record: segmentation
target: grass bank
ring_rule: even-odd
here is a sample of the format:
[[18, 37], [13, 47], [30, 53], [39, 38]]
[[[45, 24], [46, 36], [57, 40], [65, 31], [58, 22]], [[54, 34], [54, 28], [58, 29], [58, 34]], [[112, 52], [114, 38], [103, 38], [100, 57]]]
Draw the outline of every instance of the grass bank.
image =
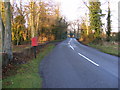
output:
[[103, 45], [90, 43], [91, 44], [86, 44], [89, 46], [97, 49], [105, 53], [113, 55], [118, 56], [120, 57], [119, 53], [120, 55], [120, 52], [118, 48], [120, 48], [120, 45], [119, 44], [115, 44], [111, 42], [107, 42], [109, 43], [104, 43]]
[[[42, 77], [41, 79], [38, 72], [40, 71], [38, 69], [40, 61], [45, 57], [43, 56], [45, 56], [56, 46], [53, 44], [49, 44], [43, 48], [37, 56], [37, 58], [29, 61], [25, 64], [17, 65], [17, 73], [14, 75], [8, 76], [8, 77], [3, 79], [2, 83], [4, 84], [2, 84], [3, 86], [1, 87], [6, 88], [41, 88]], [[15, 72], [11, 70], [10, 70], [10, 73], [14, 72], [13, 73]]]

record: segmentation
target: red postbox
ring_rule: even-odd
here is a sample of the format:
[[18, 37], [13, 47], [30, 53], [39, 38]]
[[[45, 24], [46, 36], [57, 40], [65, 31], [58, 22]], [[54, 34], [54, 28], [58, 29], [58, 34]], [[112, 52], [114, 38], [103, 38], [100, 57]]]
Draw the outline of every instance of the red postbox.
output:
[[38, 46], [38, 42], [37, 37], [33, 37], [32, 40], [32, 46]]

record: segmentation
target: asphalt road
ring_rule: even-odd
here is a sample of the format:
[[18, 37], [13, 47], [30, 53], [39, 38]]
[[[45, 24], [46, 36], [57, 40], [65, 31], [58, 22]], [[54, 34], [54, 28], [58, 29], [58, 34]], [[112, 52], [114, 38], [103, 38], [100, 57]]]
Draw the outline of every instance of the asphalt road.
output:
[[41, 76], [43, 79], [43, 83], [42, 87], [45, 88], [118, 88], [118, 57], [103, 53], [95, 49], [84, 45], [79, 43], [76, 39], [72, 38], [69, 38], [62, 42], [53, 49], [49, 55], [44, 58], [40, 64], [40, 72]]

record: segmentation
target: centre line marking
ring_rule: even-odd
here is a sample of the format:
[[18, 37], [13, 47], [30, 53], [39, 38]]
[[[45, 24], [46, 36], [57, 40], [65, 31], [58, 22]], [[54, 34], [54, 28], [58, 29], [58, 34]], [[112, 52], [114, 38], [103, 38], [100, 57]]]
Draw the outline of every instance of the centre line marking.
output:
[[74, 49], [70, 44], [69, 46], [74, 50]]
[[98, 67], [99, 67], [99, 65], [91, 60], [85, 56], [79, 53], [78, 52], [79, 55], [86, 59], [90, 62]]

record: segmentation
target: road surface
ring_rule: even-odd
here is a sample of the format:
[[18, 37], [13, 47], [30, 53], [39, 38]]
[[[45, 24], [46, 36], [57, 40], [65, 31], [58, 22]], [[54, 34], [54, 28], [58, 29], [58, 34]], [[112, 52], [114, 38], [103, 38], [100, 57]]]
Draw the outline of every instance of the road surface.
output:
[[79, 43], [75, 38], [69, 38], [62, 42], [53, 49], [49, 55], [44, 58], [40, 64], [40, 72], [41, 76], [43, 79], [43, 83], [42, 87], [45, 88], [118, 88], [118, 57], [103, 53], [95, 49], [84, 45]]

